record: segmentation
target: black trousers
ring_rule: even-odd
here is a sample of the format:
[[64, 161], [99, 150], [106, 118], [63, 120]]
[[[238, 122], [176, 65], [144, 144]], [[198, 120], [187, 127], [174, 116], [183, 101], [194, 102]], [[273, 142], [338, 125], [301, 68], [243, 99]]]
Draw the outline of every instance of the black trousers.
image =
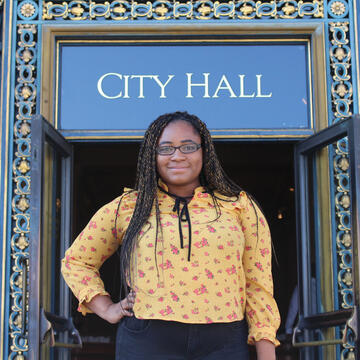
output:
[[247, 341], [248, 331], [246, 320], [229, 323], [197, 324], [189, 324], [171, 321], [155, 320], [141, 320], [134, 317], [124, 317], [118, 327], [116, 343], [116, 360], [233, 360], [249, 360]]

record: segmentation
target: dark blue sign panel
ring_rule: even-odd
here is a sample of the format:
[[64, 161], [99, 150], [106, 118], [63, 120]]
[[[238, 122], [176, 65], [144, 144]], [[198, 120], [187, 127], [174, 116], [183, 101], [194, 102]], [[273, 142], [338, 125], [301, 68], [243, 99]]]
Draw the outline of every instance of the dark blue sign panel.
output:
[[65, 42], [61, 44], [58, 61], [58, 90], [57, 128], [65, 130], [133, 130], [146, 129], [150, 122], [163, 113], [184, 110], [197, 115], [213, 130], [249, 129], [312, 129], [311, 111], [310, 74], [308, 60], [308, 45], [307, 41], [267, 43], [226, 42], [194, 43], [160, 43], [155, 42], [95, 44]]

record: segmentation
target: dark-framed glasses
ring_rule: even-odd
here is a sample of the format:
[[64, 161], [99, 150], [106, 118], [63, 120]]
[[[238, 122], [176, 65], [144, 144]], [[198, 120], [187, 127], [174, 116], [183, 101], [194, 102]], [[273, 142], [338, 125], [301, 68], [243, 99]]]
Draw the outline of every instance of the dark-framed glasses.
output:
[[158, 155], [165, 155], [165, 156], [174, 154], [177, 148], [178, 149], [179, 149], [181, 153], [186, 154], [192, 153], [198, 150], [201, 146], [200, 144], [194, 143], [187, 143], [177, 147], [169, 145], [157, 147], [156, 151]]

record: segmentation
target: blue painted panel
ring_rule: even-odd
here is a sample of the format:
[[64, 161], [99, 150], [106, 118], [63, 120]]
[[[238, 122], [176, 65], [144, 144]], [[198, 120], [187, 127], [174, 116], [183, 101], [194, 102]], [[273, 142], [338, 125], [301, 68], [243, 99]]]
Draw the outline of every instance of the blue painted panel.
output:
[[259, 43], [255, 45], [246, 43], [199, 44], [169, 43], [162, 45], [147, 44], [87, 45], [62, 42], [60, 49], [59, 64], [59, 101], [57, 127], [66, 130], [76, 129], [86, 130], [130, 129], [134, 130], [145, 129], [159, 114], [179, 110], [184, 110], [198, 115], [212, 129], [307, 129], [312, 128], [309, 88], [309, 72], [307, 60], [307, 42], [289, 43]]

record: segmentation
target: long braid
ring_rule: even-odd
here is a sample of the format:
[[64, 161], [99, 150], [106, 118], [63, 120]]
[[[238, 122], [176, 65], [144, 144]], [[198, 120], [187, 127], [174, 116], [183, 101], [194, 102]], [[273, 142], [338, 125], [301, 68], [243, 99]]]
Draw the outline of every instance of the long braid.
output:
[[[134, 191], [137, 191], [137, 198], [135, 208], [127, 230], [123, 237], [120, 255], [120, 273], [126, 295], [128, 292], [128, 286], [133, 287], [135, 276], [131, 273], [135, 248], [139, 234], [148, 220], [153, 206], [155, 206], [156, 222], [155, 259], [157, 266], [157, 247], [159, 232], [162, 234], [162, 230], [160, 222], [160, 212], [157, 194], [158, 181], [159, 177], [157, 172], [156, 155], [156, 149], [158, 142], [163, 130], [170, 122], [181, 121], [187, 121], [199, 133], [203, 152], [203, 168], [200, 175], [200, 183], [212, 197], [218, 218], [221, 214], [219, 205], [217, 199], [226, 200], [218, 197], [214, 194], [215, 189], [220, 194], [226, 197], [238, 197], [243, 188], [233, 182], [225, 173], [217, 157], [210, 133], [204, 123], [197, 117], [186, 112], [177, 112], [162, 115], [152, 122], [145, 134], [140, 149], [138, 158], [136, 179]], [[252, 197], [251, 201], [255, 201]]]

